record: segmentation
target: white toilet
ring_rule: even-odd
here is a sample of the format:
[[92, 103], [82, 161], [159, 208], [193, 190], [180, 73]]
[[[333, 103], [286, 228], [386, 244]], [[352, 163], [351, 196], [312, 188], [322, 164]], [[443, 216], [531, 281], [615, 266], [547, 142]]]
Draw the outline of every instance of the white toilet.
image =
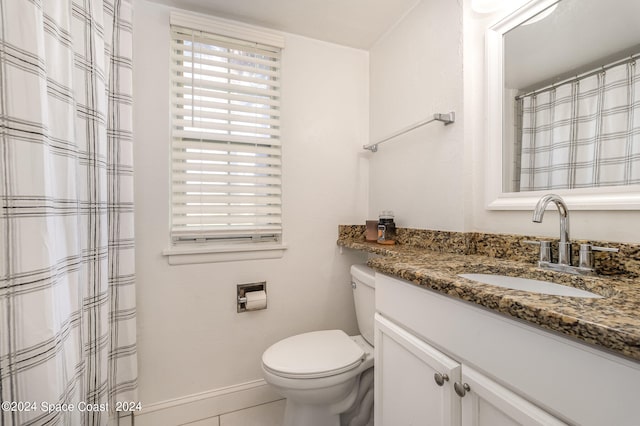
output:
[[325, 330], [300, 334], [282, 340], [274, 344], [265, 351], [262, 357], [262, 368], [265, 380], [286, 398], [285, 416], [283, 426], [340, 426], [340, 413], [357, 411], [356, 403], [364, 399], [372, 405], [372, 390], [364, 387], [372, 388], [372, 377], [365, 381], [363, 373], [373, 376], [367, 370], [373, 367], [373, 328], [375, 304], [374, 291], [374, 271], [363, 265], [352, 265], [351, 272], [355, 307], [358, 324], [361, 335], [349, 336], [341, 330]]

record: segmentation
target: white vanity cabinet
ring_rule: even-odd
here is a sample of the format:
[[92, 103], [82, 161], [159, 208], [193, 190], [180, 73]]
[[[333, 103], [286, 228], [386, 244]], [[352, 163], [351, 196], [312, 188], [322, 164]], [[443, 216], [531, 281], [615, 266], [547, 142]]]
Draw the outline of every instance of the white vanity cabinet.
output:
[[460, 425], [460, 399], [454, 392], [452, 380], [459, 380], [461, 365], [408, 332], [382, 317], [376, 313], [375, 326], [375, 352], [376, 366], [374, 370], [375, 378], [375, 425], [428, 425], [439, 426]]
[[474, 426], [516, 426], [520, 425], [543, 426], [564, 425], [564, 423], [478, 372], [456, 361], [392, 322], [376, 314], [375, 324], [376, 334], [376, 349], [375, 422], [382, 425]]
[[[563, 424], [637, 426], [640, 418], [640, 363], [635, 362], [504, 316], [473, 304], [449, 297], [402, 280], [376, 273], [375, 396], [375, 423], [384, 426], [431, 425], [495, 426], [510, 425], [559, 425]], [[434, 374], [448, 375], [440, 387], [436, 382]], [[455, 382], [463, 396], [458, 396], [454, 388]]]
[[462, 403], [462, 426], [516, 426], [520, 425], [537, 426], [558, 426], [566, 424], [555, 417], [497, 383], [481, 373], [463, 364], [461, 381], [457, 383], [463, 390], [461, 399]]

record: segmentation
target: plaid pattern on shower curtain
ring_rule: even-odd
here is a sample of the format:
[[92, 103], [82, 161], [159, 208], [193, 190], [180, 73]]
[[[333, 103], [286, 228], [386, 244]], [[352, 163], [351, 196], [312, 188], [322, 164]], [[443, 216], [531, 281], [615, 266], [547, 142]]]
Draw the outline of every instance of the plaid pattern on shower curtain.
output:
[[522, 127], [520, 173], [520, 191], [526, 191], [640, 184], [640, 67], [634, 62], [628, 62], [573, 82], [566, 83], [544, 92], [520, 98], [522, 113]]
[[[0, 403], [0, 425], [106, 425], [117, 401], [135, 401], [137, 388], [134, 265], [132, 131], [132, 12], [129, 0], [0, 0]], [[49, 410], [67, 403], [76, 409]]]

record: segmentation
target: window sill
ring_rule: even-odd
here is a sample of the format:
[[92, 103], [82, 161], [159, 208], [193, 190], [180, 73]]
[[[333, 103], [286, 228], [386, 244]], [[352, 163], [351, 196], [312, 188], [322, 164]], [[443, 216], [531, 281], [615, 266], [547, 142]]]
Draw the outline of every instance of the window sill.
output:
[[222, 262], [267, 259], [272, 259], [281, 258], [287, 248], [287, 244], [277, 243], [249, 243], [251, 244], [201, 245], [196, 245], [174, 246], [162, 251], [162, 255], [167, 257], [167, 260], [170, 265], [178, 265]]

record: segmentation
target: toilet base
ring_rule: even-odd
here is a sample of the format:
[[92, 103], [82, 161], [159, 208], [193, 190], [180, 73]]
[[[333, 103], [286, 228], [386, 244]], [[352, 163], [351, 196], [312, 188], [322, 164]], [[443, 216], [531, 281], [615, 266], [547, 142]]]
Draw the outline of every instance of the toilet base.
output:
[[324, 404], [320, 405], [296, 402], [293, 398], [287, 398], [283, 426], [310, 426], [373, 425], [373, 367], [369, 367], [366, 371], [359, 375], [355, 384], [350, 384], [351, 391], [344, 398], [330, 405]]
[[340, 426], [340, 415], [331, 413], [326, 406], [318, 406], [297, 404], [290, 399], [286, 399], [286, 405], [283, 426], [298, 426], [302, 425], [309, 426]]

